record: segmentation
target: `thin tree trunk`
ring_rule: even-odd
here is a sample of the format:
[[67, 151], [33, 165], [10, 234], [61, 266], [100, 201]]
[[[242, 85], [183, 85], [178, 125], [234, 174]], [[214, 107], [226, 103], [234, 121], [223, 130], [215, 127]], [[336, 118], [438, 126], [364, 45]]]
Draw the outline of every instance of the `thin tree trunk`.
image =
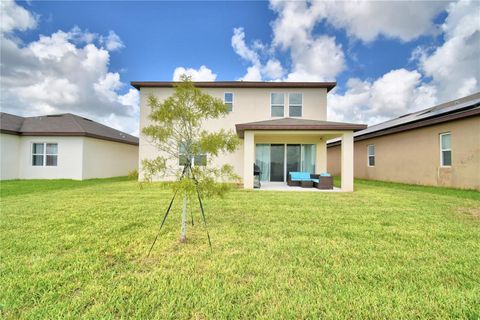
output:
[[181, 243], [185, 243], [186, 242], [186, 238], [187, 220], [187, 194], [185, 191], [183, 202], [182, 216], [181, 229], [180, 241]]

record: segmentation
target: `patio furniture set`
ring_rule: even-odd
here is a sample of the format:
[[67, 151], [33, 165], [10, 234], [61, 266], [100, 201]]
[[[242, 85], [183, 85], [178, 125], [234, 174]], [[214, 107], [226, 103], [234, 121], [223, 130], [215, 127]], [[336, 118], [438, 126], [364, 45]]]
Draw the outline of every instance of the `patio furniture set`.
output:
[[299, 186], [305, 188], [329, 189], [333, 189], [333, 178], [330, 174], [326, 173], [316, 174], [311, 174], [308, 172], [289, 172], [287, 180], [287, 185], [292, 186]]

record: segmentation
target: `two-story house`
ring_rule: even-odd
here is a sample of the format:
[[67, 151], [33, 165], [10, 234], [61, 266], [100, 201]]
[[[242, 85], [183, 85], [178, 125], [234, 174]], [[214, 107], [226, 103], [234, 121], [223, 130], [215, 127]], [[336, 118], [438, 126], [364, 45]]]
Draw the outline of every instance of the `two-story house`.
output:
[[[204, 126], [206, 130], [231, 129], [236, 131], [242, 142], [236, 152], [217, 159], [219, 165], [227, 163], [233, 166], [237, 174], [243, 178], [244, 189], [254, 188], [254, 162], [261, 168], [260, 181], [285, 182], [289, 171], [307, 171], [311, 173], [327, 172], [327, 154], [326, 141], [335, 138], [341, 138], [341, 190], [346, 191], [353, 191], [353, 131], [365, 129], [366, 125], [332, 122], [327, 121], [327, 93], [335, 87], [336, 82], [265, 82], [223, 81], [221, 82], [195, 82], [195, 86], [207, 93], [223, 100], [228, 106], [230, 112], [226, 117], [205, 122]], [[140, 130], [149, 124], [149, 116], [150, 108], [147, 103], [149, 95], [154, 95], [160, 100], [170, 97], [174, 90], [174, 82], [132, 82], [131, 85], [140, 91]], [[141, 160], [155, 158], [159, 153], [144, 135], [140, 135], [139, 156], [140, 164], [139, 173], [142, 178]]]

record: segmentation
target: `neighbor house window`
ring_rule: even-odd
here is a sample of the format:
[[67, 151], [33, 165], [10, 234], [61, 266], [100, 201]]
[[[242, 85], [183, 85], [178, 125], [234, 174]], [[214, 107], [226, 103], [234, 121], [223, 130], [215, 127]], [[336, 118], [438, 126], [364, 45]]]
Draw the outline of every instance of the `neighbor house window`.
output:
[[233, 100], [234, 96], [233, 93], [224, 93], [224, 102], [227, 106], [228, 113], [233, 111]]
[[440, 160], [441, 166], [450, 166], [452, 165], [452, 161], [451, 140], [451, 134], [449, 133], [444, 133], [440, 134]]
[[57, 166], [58, 162], [58, 143], [32, 143], [32, 166]]
[[289, 116], [292, 117], [302, 117], [302, 111], [303, 95], [300, 93], [290, 93], [289, 96]]
[[271, 116], [274, 117], [284, 117], [284, 94], [282, 93], [271, 93]]
[[368, 166], [371, 167], [375, 166], [375, 145], [368, 145]]
[[193, 165], [198, 166], [205, 166], [207, 161], [207, 157], [206, 153], [201, 153], [194, 156], [189, 159], [187, 158], [186, 149], [184, 145], [185, 144], [180, 144], [179, 149], [179, 164], [180, 166], [184, 166], [188, 164], [189, 162], [193, 167]]

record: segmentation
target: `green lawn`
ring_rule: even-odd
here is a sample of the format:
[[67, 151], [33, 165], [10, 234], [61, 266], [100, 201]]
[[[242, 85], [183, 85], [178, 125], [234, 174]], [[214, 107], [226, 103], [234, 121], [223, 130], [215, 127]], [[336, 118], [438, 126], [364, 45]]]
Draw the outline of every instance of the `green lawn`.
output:
[[[350, 318], [456, 318], [479, 319], [480, 313], [480, 193], [475, 192], [375, 182], [356, 181], [356, 193], [331, 193], [234, 191], [224, 199], [206, 200], [205, 205], [213, 246], [211, 252], [201, 223], [189, 228], [189, 242], [184, 245], [178, 243], [181, 202], [177, 203], [151, 256], [146, 255], [172, 193], [162, 184], [152, 184], [141, 189], [136, 182], [118, 178], [80, 182], [70, 181], [14, 181], [1, 183], [0, 258], [0, 318], [110, 318], [207, 319]], [[198, 210], [194, 215], [200, 223]]]

